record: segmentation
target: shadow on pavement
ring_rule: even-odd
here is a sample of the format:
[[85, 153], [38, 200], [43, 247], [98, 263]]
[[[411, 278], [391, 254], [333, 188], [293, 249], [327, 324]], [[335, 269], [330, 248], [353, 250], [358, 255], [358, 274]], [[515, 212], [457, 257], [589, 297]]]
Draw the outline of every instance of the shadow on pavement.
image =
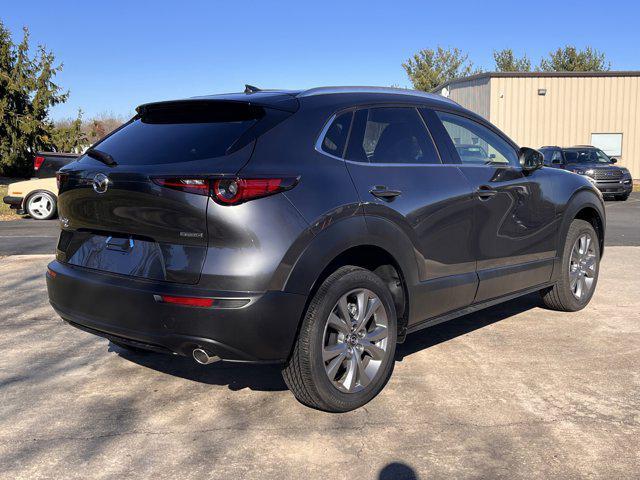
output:
[[534, 293], [467, 315], [408, 335], [404, 343], [399, 345], [396, 350], [396, 361], [402, 361], [405, 357], [417, 352], [489, 325], [504, 319], [542, 305], [539, 293]]
[[380, 472], [378, 479], [381, 480], [418, 480], [418, 476], [414, 469], [407, 465], [403, 463], [397, 462], [392, 462], [384, 467]]
[[190, 358], [150, 352], [135, 352], [110, 343], [109, 350], [117, 353], [122, 357], [137, 364], [160, 372], [201, 383], [226, 386], [231, 390], [240, 390], [246, 388], [258, 391], [283, 391], [287, 389], [280, 372], [281, 368], [279, 365], [266, 365], [220, 362], [209, 365], [200, 365]]
[[[132, 362], [151, 369], [171, 375], [206, 384], [226, 386], [233, 391], [247, 388], [258, 391], [282, 391], [287, 389], [280, 372], [282, 366], [220, 362], [205, 366], [197, 364], [191, 358], [146, 352], [131, 351], [110, 343], [109, 350]], [[396, 351], [396, 361], [401, 361], [407, 356], [420, 351], [541, 305], [539, 294], [530, 294], [500, 305], [495, 306], [409, 335], [404, 343], [399, 345]]]

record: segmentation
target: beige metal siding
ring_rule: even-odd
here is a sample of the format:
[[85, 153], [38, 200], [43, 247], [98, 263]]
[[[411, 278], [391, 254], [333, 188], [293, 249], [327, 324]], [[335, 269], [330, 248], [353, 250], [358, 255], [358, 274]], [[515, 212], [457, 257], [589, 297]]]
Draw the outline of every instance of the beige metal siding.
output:
[[[521, 146], [539, 147], [543, 145], [553, 145], [568, 146], [578, 144], [591, 144], [591, 133], [622, 133], [622, 153], [619, 164], [628, 167], [634, 178], [640, 178], [640, 78], [636, 76], [610, 77], [524, 77], [510, 78], [492, 77], [490, 81], [490, 97], [489, 120], [501, 129]], [[465, 93], [453, 88], [459, 98], [473, 98], [480, 94], [467, 87]], [[540, 88], [546, 89], [546, 96], [537, 95]], [[481, 114], [477, 109], [459, 102]]]
[[468, 109], [488, 119], [490, 118], [490, 79], [487, 77], [453, 84], [449, 86], [449, 98], [453, 100]]

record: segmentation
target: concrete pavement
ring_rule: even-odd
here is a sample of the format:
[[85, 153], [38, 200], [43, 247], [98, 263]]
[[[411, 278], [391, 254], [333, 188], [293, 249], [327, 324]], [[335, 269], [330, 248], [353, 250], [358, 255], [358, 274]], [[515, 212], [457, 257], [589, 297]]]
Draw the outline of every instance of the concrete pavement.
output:
[[399, 348], [395, 371], [384, 392], [366, 407], [346, 414], [327, 414], [302, 407], [286, 389], [277, 368], [228, 364], [198, 365], [191, 360], [154, 354], [133, 354], [62, 323], [47, 304], [43, 273], [50, 256], [0, 258], [0, 466], [0, 478], [108, 478], [112, 477], [293, 479], [510, 478], [639, 478], [640, 465], [640, 247], [609, 247], [606, 251], [596, 295], [588, 308], [572, 315], [541, 309], [537, 296], [529, 296], [414, 334]]

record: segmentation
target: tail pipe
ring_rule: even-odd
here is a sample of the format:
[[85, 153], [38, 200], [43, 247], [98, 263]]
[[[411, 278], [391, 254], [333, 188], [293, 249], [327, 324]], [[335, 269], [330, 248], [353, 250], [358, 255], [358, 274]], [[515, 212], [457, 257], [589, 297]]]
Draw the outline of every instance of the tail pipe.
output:
[[210, 354], [206, 350], [199, 348], [193, 350], [192, 354], [195, 361], [200, 364], [205, 365], [219, 361], [220, 361], [220, 358], [214, 355]]

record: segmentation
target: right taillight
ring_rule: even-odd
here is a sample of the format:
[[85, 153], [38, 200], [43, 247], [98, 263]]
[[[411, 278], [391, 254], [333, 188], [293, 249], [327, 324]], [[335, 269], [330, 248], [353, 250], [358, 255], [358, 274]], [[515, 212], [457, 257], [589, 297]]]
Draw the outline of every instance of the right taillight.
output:
[[35, 156], [33, 161], [34, 165], [34, 169], [35, 171], [39, 170], [43, 163], [45, 159], [43, 156]]
[[298, 177], [281, 177], [279, 178], [230, 178], [208, 179], [178, 178], [159, 178], [153, 179], [154, 183], [166, 187], [194, 194], [209, 195], [218, 203], [225, 205], [235, 205], [255, 199], [264, 197], [291, 189], [298, 183]]

